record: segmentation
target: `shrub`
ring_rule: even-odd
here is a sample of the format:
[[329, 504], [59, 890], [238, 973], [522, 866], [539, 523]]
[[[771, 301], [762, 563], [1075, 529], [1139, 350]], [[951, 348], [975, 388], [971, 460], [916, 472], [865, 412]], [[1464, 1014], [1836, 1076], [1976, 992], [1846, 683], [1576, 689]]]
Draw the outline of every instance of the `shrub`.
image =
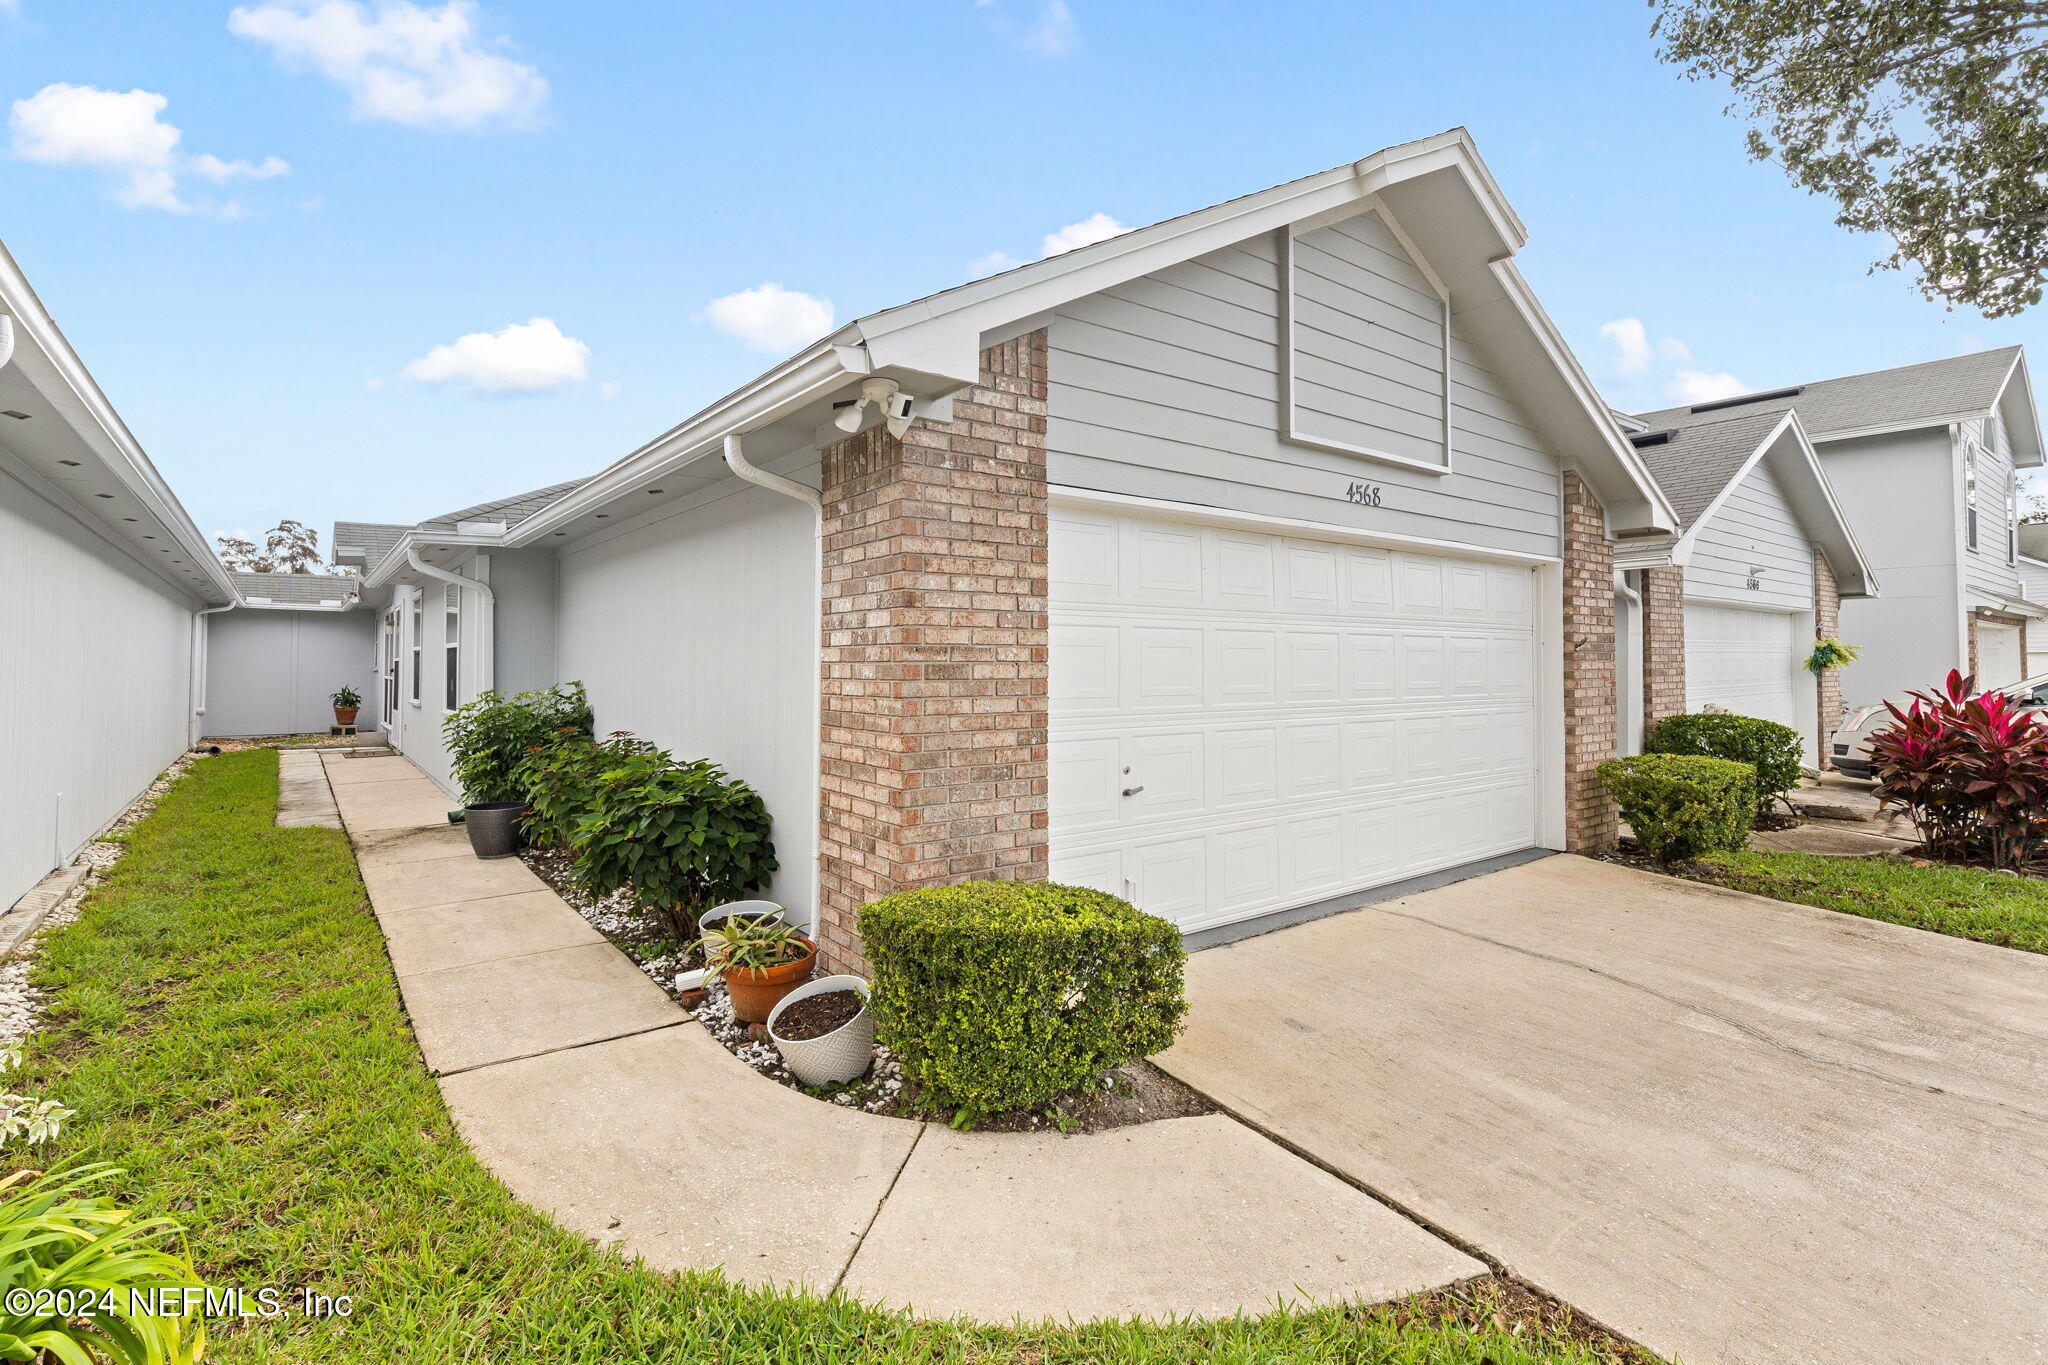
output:
[[1771, 721], [1725, 713], [1699, 713], [1667, 717], [1655, 726], [1644, 749], [1649, 753], [1715, 757], [1749, 765], [1754, 771], [1755, 815], [1768, 816], [1778, 795], [1796, 788], [1801, 778], [1804, 746], [1801, 736], [1793, 729]]
[[1699, 755], [1647, 754], [1603, 762], [1597, 769], [1600, 778], [1634, 832], [1639, 847], [1661, 862], [1672, 862], [1714, 852], [1737, 851], [1745, 847], [1752, 822], [1754, 772], [1747, 764]]
[[588, 737], [593, 729], [593, 716], [580, 681], [509, 695], [488, 690], [445, 716], [442, 733], [451, 756], [454, 776], [462, 787], [468, 805], [524, 800], [524, 794], [514, 777], [514, 769], [530, 749], [546, 744], [565, 728]]
[[713, 905], [744, 897], [766, 885], [778, 865], [769, 835], [771, 822], [764, 803], [752, 789], [707, 760], [678, 763], [668, 753], [620, 731], [589, 755], [576, 753], [564, 757], [570, 771], [563, 807], [584, 806], [567, 838], [574, 854], [572, 877], [583, 891], [600, 899], [630, 884], [638, 904], [663, 916], [678, 942], [694, 938], [695, 917]]
[[1931, 851], [1949, 857], [1985, 856], [1996, 867], [2018, 867], [2039, 850], [2048, 831], [2048, 732], [2034, 713], [2002, 693], [1970, 694], [1974, 680], [1951, 670], [1938, 692], [1912, 692], [1907, 710], [1887, 702], [1895, 724], [1873, 734], [1868, 742], [1878, 776], [1877, 793], [1882, 804], [1903, 807]]
[[620, 731], [603, 745], [573, 728], [564, 728], [544, 744], [528, 750], [513, 767], [513, 784], [532, 810], [526, 821], [527, 838], [536, 845], [571, 848], [578, 825], [595, 811], [597, 778], [614, 756], [628, 752], [643, 752], [652, 747]]
[[1041, 1107], [1066, 1090], [1098, 1082], [1106, 1071], [1170, 1045], [1186, 1009], [1182, 980], [1185, 954], [1177, 927], [1102, 891], [1046, 883], [980, 881], [896, 893], [865, 906], [858, 924], [875, 977], [872, 998], [880, 1040], [899, 1055], [906, 1073], [934, 1103], [956, 1109], [962, 1123], [988, 1112]]

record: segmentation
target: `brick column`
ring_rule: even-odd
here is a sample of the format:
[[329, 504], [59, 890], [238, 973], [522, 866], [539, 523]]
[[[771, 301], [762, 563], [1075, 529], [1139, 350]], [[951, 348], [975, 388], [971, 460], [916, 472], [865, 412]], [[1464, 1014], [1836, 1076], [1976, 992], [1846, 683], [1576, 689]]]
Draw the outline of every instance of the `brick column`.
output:
[[1616, 813], [1596, 775], [1596, 766], [1618, 753], [1616, 646], [1612, 544], [1606, 537], [1602, 508], [1572, 469], [1562, 474], [1563, 545], [1562, 549], [1564, 750], [1567, 850], [1593, 853], [1613, 846], [1617, 832]]
[[1642, 590], [1643, 732], [1646, 743], [1659, 720], [1686, 712], [1684, 567], [1670, 565], [1644, 569]]
[[[1819, 765], [1823, 770], [1832, 770], [1832, 736], [1841, 716], [1842, 696], [1840, 669], [1830, 669], [1820, 673], [1817, 688], [1817, 721]], [[1813, 554], [1815, 640], [1838, 637], [1840, 600], [1837, 581], [1831, 567], [1818, 549]]]
[[980, 383], [956, 398], [951, 422], [919, 421], [898, 441], [876, 426], [823, 451], [824, 608], [819, 936], [821, 955], [832, 969], [868, 972], [854, 923], [864, 902], [896, 890], [983, 877], [1042, 880], [1047, 870], [1047, 501], [1045, 443], [1046, 349], [1043, 330], [984, 351]]

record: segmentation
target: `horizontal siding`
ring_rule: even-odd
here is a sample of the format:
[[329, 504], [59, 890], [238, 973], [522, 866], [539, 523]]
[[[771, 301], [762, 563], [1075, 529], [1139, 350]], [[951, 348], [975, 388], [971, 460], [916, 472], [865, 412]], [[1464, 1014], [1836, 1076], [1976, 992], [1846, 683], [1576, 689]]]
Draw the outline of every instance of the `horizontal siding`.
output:
[[2008, 557], [2008, 529], [2011, 513], [2010, 493], [2016, 474], [2002, 420], [1979, 424], [1984, 439], [1978, 474], [1976, 498], [1979, 528], [1977, 549], [1965, 551], [1965, 581], [1969, 588], [1999, 596], [2019, 595], [2022, 585], [2017, 568]]
[[367, 729], [378, 713], [375, 671], [375, 631], [379, 614], [374, 611], [294, 611], [244, 608], [207, 617], [208, 644], [206, 713], [201, 726], [208, 737], [240, 737], [324, 732], [334, 723], [330, 696], [346, 684], [364, 697], [358, 720]]
[[0, 668], [0, 709], [17, 719], [0, 766], [0, 908], [4, 908], [103, 828], [186, 747], [193, 707], [191, 667], [192, 613], [199, 604], [184, 598], [56, 506], [4, 472], [0, 474]]
[[[1558, 465], [1454, 319], [1449, 356], [1444, 356], [1436, 297], [1377, 221], [1354, 218], [1297, 240], [1297, 272], [1307, 289], [1326, 292], [1297, 319], [1302, 404], [1354, 424], [1348, 437], [1335, 428], [1308, 428], [1424, 460], [1441, 447], [1440, 401], [1449, 387], [1453, 472], [1437, 475], [1281, 441], [1279, 257], [1275, 238], [1258, 237], [1061, 306], [1050, 324], [1049, 468], [1055, 483], [1526, 553], [1558, 553]], [[1381, 486], [1381, 506], [1358, 506], [1345, 498], [1352, 481]], [[1364, 440], [1359, 423], [1370, 414], [1373, 436]]]
[[[1760, 461], [1730, 493], [1727, 500], [1700, 529], [1692, 556], [1686, 567], [1687, 596], [1717, 599], [1743, 605], [1811, 609], [1813, 598], [1812, 546], [1774, 473]], [[1755, 590], [1748, 588], [1752, 567], [1761, 569]]]

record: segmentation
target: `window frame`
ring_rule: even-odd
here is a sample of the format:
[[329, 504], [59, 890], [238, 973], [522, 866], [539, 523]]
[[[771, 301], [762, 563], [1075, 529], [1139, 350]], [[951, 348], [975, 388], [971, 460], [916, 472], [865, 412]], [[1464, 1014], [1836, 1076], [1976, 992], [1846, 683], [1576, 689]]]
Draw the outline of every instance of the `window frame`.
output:
[[410, 701], [414, 707], [422, 706], [422, 680], [421, 639], [423, 632], [423, 591], [414, 589], [410, 606], [410, 652], [411, 674]]
[[452, 712], [460, 706], [460, 672], [461, 589], [457, 585], [447, 584], [444, 588], [445, 653], [444, 658], [444, 697], [445, 709]]

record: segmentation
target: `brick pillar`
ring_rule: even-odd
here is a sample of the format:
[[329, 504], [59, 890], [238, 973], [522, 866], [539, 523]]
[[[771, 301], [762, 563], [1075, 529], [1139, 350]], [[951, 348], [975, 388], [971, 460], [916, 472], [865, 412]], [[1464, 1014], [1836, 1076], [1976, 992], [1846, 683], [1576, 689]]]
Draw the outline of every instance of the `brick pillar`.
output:
[[1562, 551], [1564, 751], [1567, 849], [1576, 852], [1597, 852], [1613, 846], [1617, 833], [1616, 813], [1596, 775], [1596, 766], [1618, 752], [1616, 648], [1612, 544], [1606, 537], [1602, 508], [1573, 470], [1562, 475], [1563, 545]]
[[824, 608], [819, 937], [822, 957], [833, 970], [868, 971], [854, 922], [864, 902], [896, 890], [983, 877], [1042, 880], [1047, 870], [1047, 499], [1045, 445], [1046, 349], [1043, 330], [983, 351], [980, 383], [957, 397], [950, 422], [919, 421], [898, 441], [876, 426], [823, 451]]
[[[1823, 770], [1832, 770], [1832, 736], [1841, 716], [1842, 696], [1840, 669], [1830, 669], [1820, 673], [1817, 688], [1817, 725], [1820, 765]], [[1837, 581], [1831, 567], [1821, 552], [1816, 550], [1813, 555], [1815, 640], [1838, 637], [1840, 600]]]
[[1684, 567], [1672, 565], [1643, 570], [1642, 604], [1643, 732], [1646, 743], [1659, 720], [1686, 712]]
[[1979, 614], [1973, 610], [1966, 618], [1967, 644], [1967, 653], [1965, 673], [1973, 680], [1978, 672], [1978, 636]]

